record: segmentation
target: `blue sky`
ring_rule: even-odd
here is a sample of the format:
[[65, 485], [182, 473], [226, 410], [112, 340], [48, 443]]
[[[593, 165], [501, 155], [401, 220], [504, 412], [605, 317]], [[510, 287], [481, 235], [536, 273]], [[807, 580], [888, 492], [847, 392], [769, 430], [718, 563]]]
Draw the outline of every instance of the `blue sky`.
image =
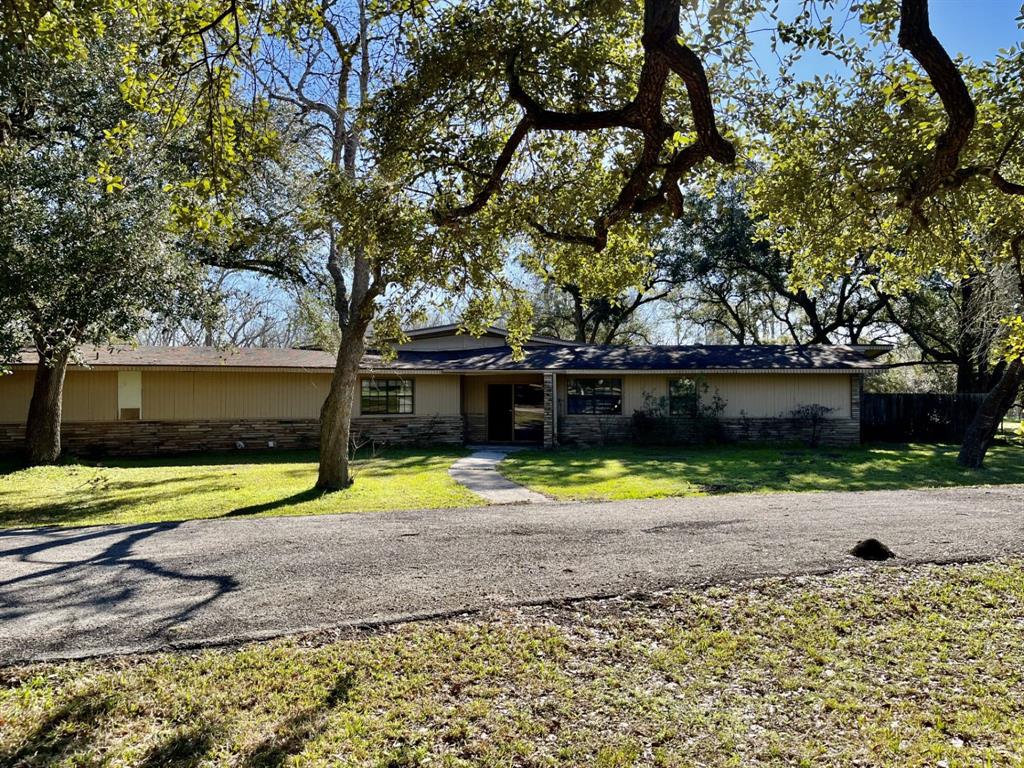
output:
[[[1024, 31], [1019, 28], [1016, 18], [1022, 13], [1021, 6], [1022, 0], [930, 0], [930, 18], [933, 31], [952, 56], [963, 54], [977, 62], [994, 59], [999, 50], [1024, 42]], [[758, 29], [752, 34], [755, 44], [753, 53], [759, 66], [768, 72], [773, 69], [775, 62], [770, 46], [775, 20], [762, 13], [763, 18], [752, 25]], [[836, 61], [812, 50], [806, 52], [795, 65], [794, 71], [799, 77], [810, 78], [818, 74], [834, 73], [837, 69]], [[779, 0], [778, 19], [791, 20], [804, 9], [803, 0]], [[822, 16], [831, 15], [839, 19], [846, 15], [850, 3], [839, 0], [830, 9], [823, 1], [815, 4]], [[843, 27], [846, 34], [857, 35], [857, 22], [852, 19]]]
[[1024, 34], [1017, 26], [1015, 19], [1021, 12], [1020, 0], [930, 0], [930, 15], [933, 31], [951, 53], [964, 53], [977, 60], [992, 59], [1000, 48], [1006, 48], [1021, 41]]

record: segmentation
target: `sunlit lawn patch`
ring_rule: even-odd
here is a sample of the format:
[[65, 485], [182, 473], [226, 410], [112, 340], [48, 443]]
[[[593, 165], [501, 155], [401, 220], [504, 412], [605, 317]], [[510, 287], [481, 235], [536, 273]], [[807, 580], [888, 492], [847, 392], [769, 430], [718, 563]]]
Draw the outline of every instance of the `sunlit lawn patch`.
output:
[[846, 449], [787, 447], [610, 447], [521, 452], [509, 456], [499, 467], [508, 478], [551, 496], [566, 499], [619, 499], [706, 495], [711, 493], [840, 490], [872, 490], [986, 484], [1024, 483], [1024, 444], [1002, 444], [991, 448], [983, 471], [964, 470], [955, 464], [958, 447], [945, 445], [876, 445]]
[[410, 450], [392, 450], [375, 457], [358, 459], [354, 464], [356, 481], [350, 489], [325, 495], [313, 490], [317, 474], [316, 455], [309, 452], [284, 452], [273, 454], [226, 454], [172, 459], [116, 460], [11, 470], [0, 473], [0, 526], [53, 525], [80, 525], [169, 521], [228, 516], [242, 517], [375, 511], [403, 508], [442, 508], [480, 504], [484, 501], [453, 481], [447, 474], [448, 467], [466, 451], [452, 449]]

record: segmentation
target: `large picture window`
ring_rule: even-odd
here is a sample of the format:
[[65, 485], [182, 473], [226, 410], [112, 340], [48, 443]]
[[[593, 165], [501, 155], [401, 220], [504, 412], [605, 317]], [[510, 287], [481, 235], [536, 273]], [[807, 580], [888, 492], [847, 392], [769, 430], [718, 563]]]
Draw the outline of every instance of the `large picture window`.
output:
[[692, 417], [697, 414], [698, 406], [698, 394], [697, 381], [692, 377], [670, 380], [669, 407], [670, 415]]
[[597, 379], [580, 378], [568, 380], [567, 409], [569, 414], [622, 414], [622, 380], [617, 378], [603, 378]]
[[364, 379], [361, 383], [361, 414], [367, 415], [413, 414], [414, 410], [414, 382], [410, 380], [392, 378], [394, 379]]

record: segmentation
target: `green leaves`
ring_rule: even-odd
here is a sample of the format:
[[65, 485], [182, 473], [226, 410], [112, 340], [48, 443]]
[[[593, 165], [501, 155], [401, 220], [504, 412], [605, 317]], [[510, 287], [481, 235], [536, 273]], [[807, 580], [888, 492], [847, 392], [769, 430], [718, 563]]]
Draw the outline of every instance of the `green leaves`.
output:
[[[912, 198], [911, 187], [931, 161], [937, 141], [949, 120], [930, 80], [909, 57], [876, 51], [876, 42], [890, 39], [894, 30], [893, 14], [880, 3], [855, 5], [875, 36], [846, 49], [842, 57], [847, 73], [799, 85], [800, 101], [766, 101], [760, 119], [754, 154], [767, 164], [752, 184], [750, 199], [755, 213], [763, 219], [759, 233], [794, 261], [792, 284], [812, 289], [849, 272], [854, 257], [865, 257], [882, 289], [894, 293], [913, 291], [936, 274], [955, 282], [967, 274], [1009, 272], [1010, 285], [1023, 278], [1006, 245], [1022, 231], [1024, 200], [1001, 193], [989, 180], [987, 169], [998, 169], [1010, 178], [1020, 178], [1022, 156], [1014, 138], [1024, 124], [1024, 86], [1019, 76], [1020, 62], [1013, 53], [979, 65], [966, 60], [958, 63], [977, 107], [977, 123], [960, 157], [961, 170], [924, 199]], [[1016, 326], [1009, 318], [1003, 332], [1011, 337]]]
[[81, 343], [106, 343], [111, 337], [130, 338], [153, 312], [194, 311], [201, 303], [196, 298], [199, 282], [195, 267], [170, 247], [167, 195], [163, 191], [166, 167], [162, 141], [150, 117], [131, 108], [120, 96], [118, 58], [109, 55], [123, 37], [119, 27], [98, 40], [86, 41], [85, 57], [70, 57], [31, 47], [21, 57], [22, 70], [0, 68], [0, 114], [17, 115], [0, 147], [0, 174], [5, 180], [0, 213], [0, 337], [34, 345], [43, 352], [67, 350]]

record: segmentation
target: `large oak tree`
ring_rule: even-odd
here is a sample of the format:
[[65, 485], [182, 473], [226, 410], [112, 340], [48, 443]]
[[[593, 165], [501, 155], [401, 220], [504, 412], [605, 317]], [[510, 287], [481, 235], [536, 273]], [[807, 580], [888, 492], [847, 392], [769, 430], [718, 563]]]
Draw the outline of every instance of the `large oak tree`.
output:
[[[866, 254], [883, 290], [892, 295], [915, 292], [920, 284], [939, 276], [955, 282], [969, 275], [1000, 270], [1010, 275], [1010, 286], [1024, 301], [1024, 277], [1020, 256], [1024, 187], [1013, 180], [1021, 177], [1024, 148], [1020, 142], [1024, 121], [1024, 91], [1021, 86], [1024, 59], [1019, 48], [982, 63], [954, 62], [930, 30], [926, 0], [903, 0], [899, 8], [879, 3], [861, 7], [861, 20], [871, 33], [871, 45], [839, 39], [828, 29], [804, 29], [793, 38], [837, 50], [848, 71], [802, 85], [786, 103], [770, 102], [760, 117], [761, 155], [768, 163], [768, 172], [760, 176], [751, 197], [763, 221], [762, 234], [794, 259], [796, 284], [814, 285], [849, 272], [852, 254]], [[1014, 316], [1003, 317], [1004, 339], [996, 342], [1006, 360], [963, 444], [959, 460], [965, 466], [980, 467], [1003, 414], [1013, 402], [1024, 378], [1024, 364], [1014, 345]], [[880, 42], [897, 43], [879, 56]]]
[[[125, 102], [119, 89], [120, 75], [112, 31], [103, 41], [95, 41], [85, 58], [68, 58], [29, 48], [16, 57], [0, 57], [0, 176], [4, 181], [0, 197], [0, 337], [6, 338], [8, 361], [17, 347], [30, 346], [38, 358], [26, 429], [26, 455], [31, 463], [53, 462], [60, 456], [60, 428], [63, 382], [68, 364], [75, 361], [79, 344], [106, 344], [114, 337], [129, 339], [156, 309], [169, 314], [196, 302], [183, 300], [197, 285], [194, 266], [171, 248], [167, 240], [168, 202], [161, 188], [160, 149], [134, 109]], [[134, 125], [114, 160], [107, 137]], [[99, 179], [98, 172], [117, 163], [116, 177]]]

